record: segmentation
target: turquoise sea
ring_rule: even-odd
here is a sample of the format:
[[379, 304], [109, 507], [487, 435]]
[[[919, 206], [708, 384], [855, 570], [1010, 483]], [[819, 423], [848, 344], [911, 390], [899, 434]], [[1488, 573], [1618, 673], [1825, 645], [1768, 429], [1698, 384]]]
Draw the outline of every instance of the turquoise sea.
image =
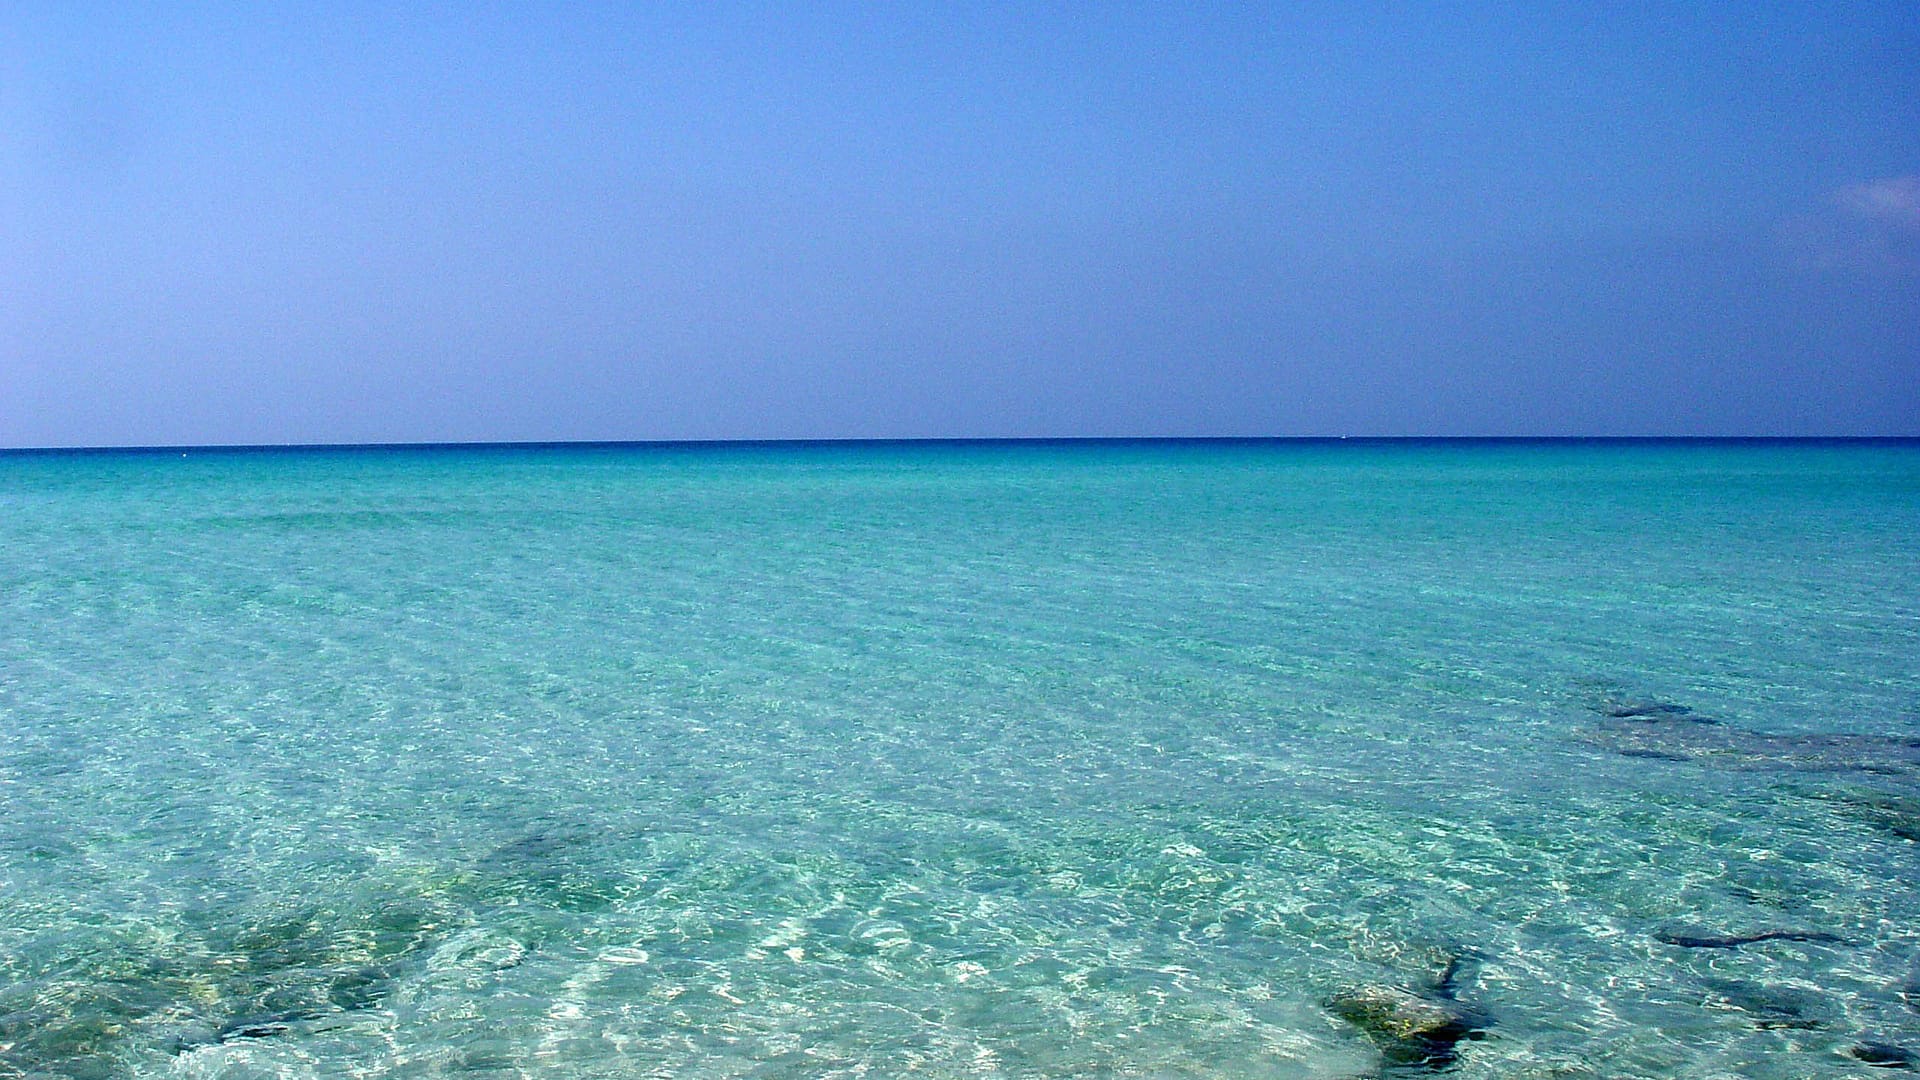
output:
[[0, 1078], [529, 1077], [1866, 1077], [1920, 1062], [1920, 442], [1382, 442], [1359, 441], [674, 445], [0, 454]]

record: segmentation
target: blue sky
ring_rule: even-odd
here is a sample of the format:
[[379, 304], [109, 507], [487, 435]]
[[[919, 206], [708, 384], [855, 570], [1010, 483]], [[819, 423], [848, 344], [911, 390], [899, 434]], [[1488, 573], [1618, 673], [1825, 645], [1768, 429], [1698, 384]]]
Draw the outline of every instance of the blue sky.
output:
[[1920, 15], [1904, 0], [1771, 12], [1758, 5], [1315, 5], [850, 5], [14, 5], [0, 15], [0, 446], [678, 438], [1155, 435], [1920, 434]]

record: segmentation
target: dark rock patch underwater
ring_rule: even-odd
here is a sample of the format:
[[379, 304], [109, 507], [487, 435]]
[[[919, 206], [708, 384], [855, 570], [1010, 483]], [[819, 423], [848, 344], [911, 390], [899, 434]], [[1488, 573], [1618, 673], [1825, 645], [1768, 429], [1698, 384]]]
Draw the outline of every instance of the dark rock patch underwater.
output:
[[177, 1055], [220, 1044], [287, 1037], [379, 1009], [427, 951], [487, 910], [509, 905], [534, 917], [564, 919], [613, 904], [628, 881], [618, 868], [603, 865], [604, 836], [586, 827], [538, 827], [430, 880], [411, 877], [384, 895], [358, 881], [351, 895], [295, 901], [277, 897], [255, 905], [213, 906], [178, 913], [164, 924], [119, 923], [46, 938], [37, 954], [16, 959], [23, 976], [0, 988], [0, 1076], [55, 1076], [81, 1080], [109, 1080], [129, 1074], [138, 1055], [160, 1049]]
[[1831, 933], [1797, 929], [1772, 929], [1736, 934], [1723, 934], [1695, 928], [1669, 928], [1655, 932], [1654, 938], [1662, 943], [1686, 948], [1725, 949], [1771, 941], [1843, 944], [1843, 939]]
[[145, 926], [115, 926], [62, 937], [43, 956], [27, 958], [36, 970], [0, 995], [0, 1075], [45, 1075], [104, 1080], [124, 1073], [126, 1055], [145, 1045], [182, 1053], [204, 1045], [285, 1034], [301, 1024], [378, 1007], [404, 961], [437, 933], [453, 912], [424, 902], [394, 901], [339, 911], [323, 906], [277, 907], [250, 920], [230, 912], [194, 911], [165, 931]]
[[1432, 984], [1419, 991], [1389, 984], [1370, 984], [1341, 991], [1328, 999], [1329, 1010], [1367, 1035], [1379, 1050], [1387, 1067], [1397, 1070], [1443, 1070], [1457, 1062], [1460, 1041], [1481, 1038], [1491, 1021], [1485, 1012], [1458, 999], [1458, 984], [1469, 956], [1455, 953]]
[[1920, 1053], [1902, 1046], [1876, 1041], [1863, 1041], [1850, 1048], [1848, 1052], [1854, 1058], [1867, 1065], [1885, 1068], [1912, 1068], [1920, 1064]]
[[1717, 1007], [1733, 1010], [1748, 1017], [1756, 1028], [1763, 1030], [1811, 1030], [1827, 1026], [1835, 1021], [1840, 1011], [1831, 1002], [1819, 995], [1797, 987], [1731, 979], [1710, 979], [1705, 983], [1710, 1003]]
[[1856, 772], [1897, 777], [1920, 776], [1920, 738], [1862, 734], [1756, 732], [1721, 723], [1682, 704], [1601, 684], [1590, 688], [1585, 707], [1599, 718], [1577, 736], [1587, 743], [1630, 757], [1681, 762], [1697, 762], [1744, 770], [1785, 769], [1830, 772]]

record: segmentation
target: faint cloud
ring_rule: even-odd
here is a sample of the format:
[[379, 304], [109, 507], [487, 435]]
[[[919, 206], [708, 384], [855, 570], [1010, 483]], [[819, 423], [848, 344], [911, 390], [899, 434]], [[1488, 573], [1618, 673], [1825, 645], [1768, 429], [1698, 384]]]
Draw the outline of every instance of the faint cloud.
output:
[[1825, 208], [1793, 217], [1781, 225], [1777, 234], [1793, 260], [1818, 270], [1878, 273], [1920, 273], [1920, 174], [1877, 179], [1846, 186], [1833, 192]]
[[1865, 220], [1895, 228], [1920, 230], [1920, 176], [1905, 176], [1877, 180], [1845, 187], [1836, 193], [1835, 201], [1845, 211]]

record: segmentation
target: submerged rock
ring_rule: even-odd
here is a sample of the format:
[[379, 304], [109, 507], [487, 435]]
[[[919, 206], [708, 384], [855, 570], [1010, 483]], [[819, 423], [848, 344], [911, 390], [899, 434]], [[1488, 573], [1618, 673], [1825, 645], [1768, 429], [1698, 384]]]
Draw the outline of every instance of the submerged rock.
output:
[[1718, 721], [1695, 714], [1690, 707], [1609, 683], [1601, 682], [1589, 684], [1587, 706], [1590, 710], [1610, 719], [1631, 719], [1645, 721], [1673, 720], [1680, 719], [1690, 723], [1711, 725]]
[[285, 1034], [290, 1030], [292, 1022], [311, 1019], [308, 1015], [299, 1014], [280, 1017], [258, 1017], [232, 1021], [222, 1026], [215, 1034], [215, 1041], [222, 1043], [244, 1040], [257, 1040]]
[[1920, 1053], [1898, 1045], [1875, 1041], [1863, 1041], [1850, 1048], [1848, 1052], [1851, 1056], [1867, 1065], [1886, 1068], [1911, 1068], [1920, 1063]]
[[622, 872], [604, 863], [607, 838], [598, 830], [585, 826], [559, 826], [544, 827], [497, 847], [474, 863], [467, 885], [481, 904], [530, 902], [567, 911], [581, 912], [602, 910], [614, 903], [628, 883]]
[[1732, 980], [1713, 979], [1706, 984], [1715, 1004], [1738, 1011], [1750, 1018], [1754, 1026], [1762, 1030], [1808, 1030], [1820, 1028], [1833, 1021], [1835, 1014], [1828, 1002], [1818, 995], [1796, 987]]
[[1417, 992], [1398, 986], [1377, 983], [1343, 991], [1331, 997], [1327, 1005], [1332, 1012], [1368, 1035], [1375, 1043], [1390, 1066], [1439, 1069], [1452, 1065], [1457, 1057], [1457, 1044], [1464, 1039], [1480, 1039], [1489, 1022], [1484, 1012], [1457, 999], [1460, 980], [1472, 955], [1464, 952], [1447, 953], [1445, 966], [1426, 992]]
[[1689, 948], [1732, 948], [1744, 945], [1775, 940], [1784, 941], [1820, 943], [1843, 943], [1843, 939], [1828, 932], [1793, 929], [1772, 929], [1741, 934], [1720, 934], [1696, 928], [1677, 927], [1658, 930], [1653, 936], [1662, 943]]
[[1649, 748], [1629, 747], [1617, 750], [1622, 756], [1676, 762], [1692, 762], [1693, 758], [1683, 753]]
[[[1920, 738], [1844, 733], [1767, 733], [1740, 729], [1699, 714], [1690, 707], [1604, 681], [1584, 683], [1586, 708], [1601, 718], [1579, 736], [1583, 740], [1629, 757], [1674, 761], [1697, 761], [1743, 769], [1795, 769], [1900, 776], [1920, 775]], [[1912, 814], [1895, 811], [1889, 818], [1905, 817], [1911, 830]]]
[[1651, 720], [1683, 718], [1692, 723], [1713, 724], [1718, 722], [1708, 718], [1694, 715], [1689, 707], [1652, 698], [1634, 698], [1606, 702], [1596, 707], [1600, 714], [1609, 718]]
[[47, 949], [27, 975], [0, 994], [0, 1076], [64, 1077], [75, 1080], [124, 1076], [127, 1057], [143, 1048], [180, 1055], [207, 1047], [296, 1035], [306, 1026], [378, 1006], [390, 995], [395, 981], [458, 913], [430, 897], [371, 895], [358, 905], [307, 901], [248, 907], [210, 907], [185, 910], [173, 926], [118, 925], [67, 941], [61, 950]]
[[1441, 1067], [1456, 1060], [1456, 1043], [1479, 1034], [1485, 1025], [1482, 1017], [1459, 1002], [1436, 996], [1423, 995], [1390, 985], [1368, 985], [1338, 993], [1327, 1003], [1332, 1012], [1371, 1037], [1391, 1064]]
[[1920, 798], [1886, 792], [1853, 790], [1831, 796], [1847, 814], [1905, 840], [1920, 841]]
[[[1747, 731], [1723, 725], [1646, 722], [1642, 720], [1606, 720], [1579, 734], [1582, 741], [1630, 757], [1711, 764], [1745, 770], [1786, 769], [1831, 772], [1856, 772], [1892, 776], [1920, 773], [1920, 741], [1896, 737], [1843, 734], [1775, 734]], [[1901, 828], [1918, 828], [1897, 809], [1883, 812], [1886, 819]]]

